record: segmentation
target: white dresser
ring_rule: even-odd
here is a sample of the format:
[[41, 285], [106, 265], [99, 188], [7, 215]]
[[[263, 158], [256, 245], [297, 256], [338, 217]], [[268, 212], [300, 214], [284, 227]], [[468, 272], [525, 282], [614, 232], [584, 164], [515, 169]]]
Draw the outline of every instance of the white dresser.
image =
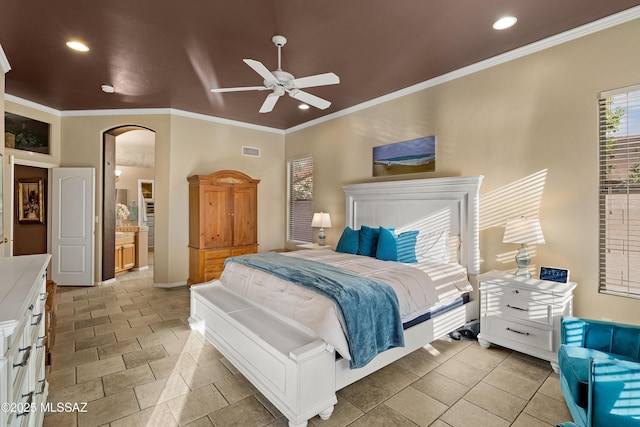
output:
[[492, 343], [549, 361], [556, 372], [558, 371], [557, 354], [560, 342], [560, 320], [563, 315], [572, 315], [572, 308], [573, 293], [576, 283], [563, 283], [518, 277], [500, 271], [491, 271], [478, 276], [481, 305], [480, 332], [478, 336], [479, 344], [486, 349]]
[[45, 330], [46, 272], [51, 256], [47, 254], [0, 258], [0, 403], [3, 407], [0, 411], [0, 426], [23, 427], [41, 426], [44, 414], [41, 410], [41, 404], [47, 401], [48, 384], [45, 378]]

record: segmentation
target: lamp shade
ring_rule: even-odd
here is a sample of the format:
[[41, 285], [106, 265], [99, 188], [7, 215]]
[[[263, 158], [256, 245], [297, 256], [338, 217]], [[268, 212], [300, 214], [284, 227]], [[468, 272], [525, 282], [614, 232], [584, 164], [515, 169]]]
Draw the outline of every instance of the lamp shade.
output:
[[507, 220], [503, 239], [503, 243], [532, 244], [544, 244], [545, 240], [541, 228], [539, 220], [534, 218], [527, 218], [521, 217]]
[[329, 228], [332, 226], [330, 217], [329, 213], [325, 213], [321, 212], [319, 213], [314, 213], [311, 225], [312, 227]]

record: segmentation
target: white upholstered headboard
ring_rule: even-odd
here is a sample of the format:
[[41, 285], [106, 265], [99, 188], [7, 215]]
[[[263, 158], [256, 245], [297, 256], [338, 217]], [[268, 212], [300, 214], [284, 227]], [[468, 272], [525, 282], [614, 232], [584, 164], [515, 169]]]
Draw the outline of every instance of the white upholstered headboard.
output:
[[479, 238], [479, 217], [478, 206], [479, 190], [483, 176], [471, 176], [378, 182], [349, 185], [343, 187], [346, 197], [346, 225], [357, 230], [361, 225], [394, 227], [398, 230], [420, 229], [421, 233], [445, 230], [452, 236], [460, 235], [460, 263], [467, 268], [469, 275], [478, 275], [480, 267]]

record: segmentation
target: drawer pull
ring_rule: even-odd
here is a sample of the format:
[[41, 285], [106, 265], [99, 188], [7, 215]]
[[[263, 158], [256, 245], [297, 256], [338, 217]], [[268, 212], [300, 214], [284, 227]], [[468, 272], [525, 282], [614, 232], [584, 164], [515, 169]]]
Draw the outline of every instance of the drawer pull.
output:
[[526, 309], [515, 306], [513, 306], [509, 304], [508, 304], [505, 306], [511, 309], [527, 312], [530, 310], [528, 309]]
[[44, 379], [42, 380], [41, 380], [38, 382], [42, 384], [41, 385], [40, 391], [35, 393], [37, 395], [43, 394], [46, 387], [46, 380]]
[[37, 345], [36, 349], [37, 348], [41, 348], [45, 346], [47, 342], [47, 336], [42, 336], [37, 338], [40, 340], [42, 340], [40, 345]]
[[513, 290], [513, 293], [518, 294], [520, 293], [519, 290], [515, 289], [517, 290]]
[[38, 326], [42, 319], [43, 313], [39, 313], [39, 314], [33, 316], [35, 319], [37, 316], [38, 320], [36, 322], [31, 324], [33, 326]]
[[[22, 396], [23, 398], [28, 396], [28, 398], [26, 402], [25, 401], [25, 406], [26, 408], [30, 408], [32, 404], [34, 392], [33, 391], [25, 395], [24, 393]], [[17, 414], [18, 417], [28, 415], [31, 413], [28, 410]]]
[[32, 346], [27, 347], [19, 349], [19, 352], [25, 351], [22, 362], [17, 364], [13, 364], [13, 368], [19, 367], [23, 367], [27, 365], [30, 357]]
[[531, 334], [527, 332], [523, 332], [507, 327], [506, 330], [512, 332], [523, 335], [528, 336]]
[[41, 301], [45, 301], [48, 297], [48, 292], [42, 292], [44, 293], [40, 293], [41, 297], [40, 299]]
[[34, 304], [30, 304], [30, 306], [28, 308], [29, 311], [32, 311], [34, 308]]

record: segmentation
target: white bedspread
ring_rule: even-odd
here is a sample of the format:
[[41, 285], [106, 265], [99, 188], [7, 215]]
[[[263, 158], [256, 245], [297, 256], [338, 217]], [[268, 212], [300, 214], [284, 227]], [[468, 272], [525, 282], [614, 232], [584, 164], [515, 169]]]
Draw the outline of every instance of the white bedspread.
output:
[[[283, 253], [283, 255], [304, 258], [333, 265], [354, 273], [374, 278], [389, 284], [397, 294], [403, 323], [409, 321], [440, 305], [446, 304], [466, 293], [472, 291], [472, 285], [468, 282], [466, 269], [458, 264], [441, 264], [430, 262], [407, 264], [380, 260], [370, 257], [339, 253], [326, 249], [321, 250], [303, 250]], [[310, 290], [278, 278], [260, 270], [253, 269], [238, 263], [228, 262], [220, 279], [224, 286], [253, 301], [286, 317], [293, 319], [311, 329], [322, 339], [332, 346], [345, 358], [350, 360], [350, 355], [341, 317], [334, 303], [329, 299]]]

